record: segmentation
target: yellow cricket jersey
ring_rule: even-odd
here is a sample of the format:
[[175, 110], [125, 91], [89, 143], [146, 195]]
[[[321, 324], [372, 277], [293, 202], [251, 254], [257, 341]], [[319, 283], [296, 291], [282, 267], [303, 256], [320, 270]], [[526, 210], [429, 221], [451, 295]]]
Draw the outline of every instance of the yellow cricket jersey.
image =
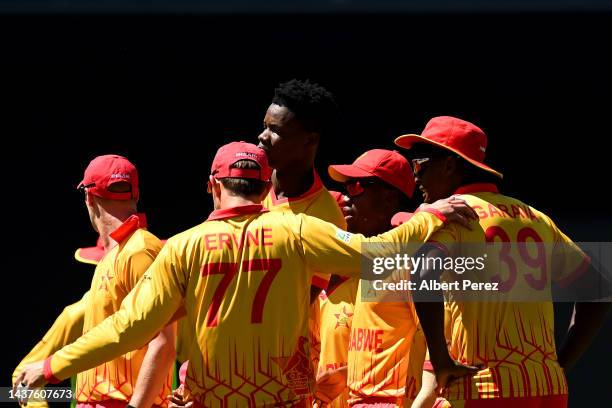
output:
[[[336, 200], [324, 186], [317, 172], [314, 170], [314, 183], [302, 196], [278, 199], [273, 187], [262, 203], [269, 211], [287, 211], [297, 214], [305, 214], [331, 223], [344, 230], [348, 227]], [[309, 324], [310, 358], [314, 372], [319, 364], [322, 345], [320, 329], [321, 324], [320, 299], [316, 298], [309, 308]], [[311, 284], [321, 290], [326, 290], [331, 275], [325, 271], [315, 271], [312, 280]]]
[[[278, 199], [273, 187], [262, 203], [265, 207], [271, 211], [289, 211], [295, 214], [305, 214], [331, 223], [346, 231], [347, 226], [346, 222], [337, 202], [323, 184], [317, 172], [315, 170], [313, 184], [309, 190], [300, 196], [288, 198]], [[317, 287], [322, 290], [326, 289], [328, 284], [330, 275], [325, 271], [315, 271], [313, 278], [312, 285]]]
[[309, 342], [307, 336], [307, 315], [313, 270], [324, 270], [347, 276], [358, 276], [360, 269], [361, 244], [365, 242], [425, 242], [444, 222], [430, 213], [419, 213], [409, 222], [387, 233], [371, 238], [350, 234], [316, 218], [284, 212], [267, 212], [260, 204], [214, 211], [207, 221], [170, 239], [137, 286], [125, 299], [120, 310], [74, 343], [57, 352], [45, 362], [45, 377], [51, 380], [60, 379], [142, 346], [164, 326], [184, 304], [186, 317], [194, 332], [186, 381], [187, 398], [204, 407], [239, 406], [271, 406], [275, 404], [305, 403], [313, 389], [314, 375], [309, 359]]
[[[382, 301], [376, 302], [362, 301], [362, 292], [370, 290], [370, 282], [360, 281], [356, 297], [348, 353], [348, 367], [347, 380], [351, 404], [368, 401], [372, 401], [394, 403], [402, 407], [406, 389], [411, 347], [413, 343], [413, 337], [417, 328], [418, 320], [413, 302]], [[409, 272], [405, 271], [406, 275], [405, 279], [409, 279]]]
[[[119, 309], [123, 300], [154, 260], [162, 246], [160, 241], [154, 235], [139, 227], [139, 220], [137, 216], [132, 216], [110, 235], [118, 244], [104, 255], [96, 267], [89, 292], [89, 296], [84, 300], [84, 313], [83, 335]], [[111, 361], [105, 362], [96, 367], [77, 374], [75, 395], [77, 402], [93, 402], [114, 399], [128, 402], [132, 395], [142, 361], [147, 350], [146, 346], [125, 354]], [[171, 377], [168, 377], [166, 387], [160, 391], [154, 404], [158, 405], [164, 404], [165, 397], [170, 391]]]
[[416, 330], [413, 337], [408, 354], [408, 365], [406, 381], [406, 385], [404, 399], [404, 407], [410, 407], [419, 392], [421, 388], [423, 367], [426, 356], [427, 346], [423, 330], [419, 325]]
[[[83, 322], [85, 311], [85, 306], [89, 292], [86, 292], [82, 299], [72, 305], [66, 306], [50, 328], [43, 337], [23, 359], [15, 369], [12, 376], [13, 383], [18, 375], [24, 369], [26, 365], [45, 359], [64, 346], [73, 342], [81, 336], [83, 332]], [[27, 408], [42, 408], [48, 406], [47, 401], [28, 401]]]
[[[323, 292], [320, 296], [321, 327], [320, 328], [321, 346], [320, 359], [318, 367], [318, 374], [331, 370], [335, 370], [348, 364], [348, 347], [350, 336], [350, 332], [354, 310], [355, 297], [359, 280], [358, 278], [343, 278], [342, 282], [328, 292]], [[329, 405], [333, 408], [348, 407], [348, 387], [344, 392]]]
[[[476, 375], [453, 383], [444, 396], [448, 401], [487, 398], [500, 398], [561, 395], [567, 394], [567, 385], [563, 370], [558, 364], [554, 336], [554, 318], [552, 301], [516, 302], [500, 301], [464, 302], [451, 297], [446, 305], [450, 318], [450, 352], [453, 359], [469, 365], [483, 365], [487, 367]], [[495, 243], [500, 245], [499, 256], [489, 256], [490, 267], [499, 273], [499, 286], [512, 285], [539, 290], [550, 288], [551, 280], [559, 282], [573, 278], [589, 266], [589, 258], [558, 229], [549, 217], [518, 200], [499, 194], [494, 184], [475, 184], [463, 187], [456, 192], [478, 213], [480, 227], [466, 228], [450, 225], [433, 236], [432, 241], [440, 243], [453, 256], [460, 256], [470, 249], [456, 243]], [[531, 254], [518, 243], [539, 242], [550, 244]]]

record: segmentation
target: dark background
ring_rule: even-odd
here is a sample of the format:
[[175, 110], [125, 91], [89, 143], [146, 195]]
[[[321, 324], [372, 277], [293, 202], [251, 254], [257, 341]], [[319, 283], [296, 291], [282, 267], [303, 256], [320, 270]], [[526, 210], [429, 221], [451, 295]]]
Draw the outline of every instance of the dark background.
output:
[[[350, 162], [365, 150], [376, 147], [391, 148], [393, 138], [404, 133], [419, 132], [430, 117], [442, 114], [456, 115], [479, 124], [489, 135], [488, 163], [505, 174], [503, 192], [518, 197], [550, 215], [576, 241], [611, 241], [612, 221], [607, 193], [610, 171], [607, 143], [611, 133], [612, 83], [610, 53], [612, 14], [604, 12], [514, 13], [508, 11], [495, 13], [286, 14], [200, 15], [176, 14], [126, 15], [0, 15], [0, 62], [2, 109], [2, 148], [5, 329], [2, 368], [5, 384], [18, 360], [35, 344], [64, 305], [76, 301], [89, 285], [93, 267], [79, 264], [72, 257], [75, 247], [96, 242], [81, 197], [74, 189], [91, 157], [112, 152], [126, 155], [139, 167], [141, 178], [141, 209], [147, 212], [151, 230], [163, 239], [204, 220], [211, 208], [204, 184], [215, 149], [230, 140], [255, 141], [276, 83], [296, 77], [314, 79], [335, 93], [342, 110], [341, 127], [321, 144], [317, 165], [323, 177], [328, 164]], [[570, 378], [571, 406], [612, 406], [610, 376], [612, 325], [610, 321]], [[557, 329], [560, 336], [568, 323], [568, 305], [559, 305]]]

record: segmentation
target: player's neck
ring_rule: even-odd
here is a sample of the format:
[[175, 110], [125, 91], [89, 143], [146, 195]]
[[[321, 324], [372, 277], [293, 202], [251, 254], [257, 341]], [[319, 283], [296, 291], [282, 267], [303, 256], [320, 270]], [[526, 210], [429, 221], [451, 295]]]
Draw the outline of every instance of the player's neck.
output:
[[110, 236], [110, 234], [120, 227], [130, 216], [136, 213], [135, 211], [118, 211], [110, 212], [102, 210], [99, 215], [94, 221], [96, 225], [96, 228], [99, 233], [105, 252], [107, 252], [118, 244]]
[[272, 176], [272, 184], [277, 198], [287, 198], [300, 196], [309, 190], [312, 186], [314, 182], [314, 167], [312, 163], [301, 166], [298, 164], [291, 168], [285, 169], [275, 169]]
[[225, 209], [244, 206], [251, 205], [260, 205], [262, 200], [255, 198], [245, 197], [228, 195], [222, 194], [220, 200], [220, 208]]

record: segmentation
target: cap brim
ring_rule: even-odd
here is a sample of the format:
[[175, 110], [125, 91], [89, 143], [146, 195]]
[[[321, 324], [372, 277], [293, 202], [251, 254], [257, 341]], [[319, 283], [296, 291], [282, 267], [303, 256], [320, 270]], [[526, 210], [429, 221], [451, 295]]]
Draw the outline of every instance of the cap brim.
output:
[[503, 178], [503, 174], [482, 163], [472, 159], [466, 156], [462, 153], [454, 149], [440, 143], [431, 140], [424, 137], [420, 135], [414, 134], [408, 134], [397, 137], [394, 142], [397, 146], [408, 149], [412, 148], [413, 145], [417, 143], [423, 143], [435, 146], [443, 149], [448, 150], [458, 155], [475, 166], [479, 168], [495, 175], [500, 178]]
[[[78, 262], [90, 264], [97, 265], [103, 257], [105, 253], [103, 247], [96, 246], [92, 247], [78, 248], [75, 252], [74, 257]], [[160, 240], [163, 246], [168, 240]]]
[[74, 256], [76, 260], [82, 263], [97, 265], [104, 255], [104, 249], [96, 246], [97, 247], [92, 247], [78, 248], [75, 252]]
[[357, 167], [353, 165], [330, 165], [328, 168], [328, 172], [331, 178], [336, 181], [340, 182], [344, 182], [350, 179], [359, 178], [373, 177], [373, 174]]

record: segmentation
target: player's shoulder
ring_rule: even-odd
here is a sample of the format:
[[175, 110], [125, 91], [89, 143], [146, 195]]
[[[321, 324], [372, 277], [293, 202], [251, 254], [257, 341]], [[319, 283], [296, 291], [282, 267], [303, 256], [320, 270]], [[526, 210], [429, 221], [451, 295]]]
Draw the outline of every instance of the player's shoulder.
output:
[[143, 228], [135, 230], [123, 247], [118, 256], [119, 258], [128, 259], [131, 257], [137, 256], [140, 254], [147, 254], [155, 256], [161, 249], [163, 245], [159, 238], [149, 231]]
[[313, 201], [306, 213], [307, 214], [332, 223], [342, 228], [346, 228], [346, 222], [337, 201], [331, 193], [323, 186], [322, 186], [316, 197]]
[[543, 222], [549, 225], [553, 223], [550, 217], [522, 200], [512, 196], [499, 193], [492, 193], [465, 194], [460, 195], [457, 197], [464, 199], [479, 215], [481, 219], [490, 217], [499, 216], [503, 218], [508, 217], [539, 222]]
[[205, 221], [190, 228], [184, 231], [178, 233], [171, 237], [166, 241], [165, 246], [171, 248], [175, 248], [182, 247], [188, 244], [189, 242], [198, 241], [203, 238], [206, 234], [219, 229], [219, 221]]

